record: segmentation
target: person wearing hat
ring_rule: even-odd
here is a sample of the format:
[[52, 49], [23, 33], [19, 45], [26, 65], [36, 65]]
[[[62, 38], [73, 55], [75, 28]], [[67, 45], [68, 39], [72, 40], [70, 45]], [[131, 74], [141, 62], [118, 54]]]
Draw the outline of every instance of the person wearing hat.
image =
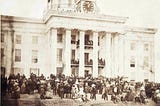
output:
[[20, 88], [17, 82], [15, 82], [13, 86], [13, 88], [11, 98], [14, 99], [19, 99], [20, 97]]
[[95, 84], [92, 84], [91, 93], [91, 97], [89, 98], [94, 99], [96, 100], [96, 95], [97, 91], [96, 86]]

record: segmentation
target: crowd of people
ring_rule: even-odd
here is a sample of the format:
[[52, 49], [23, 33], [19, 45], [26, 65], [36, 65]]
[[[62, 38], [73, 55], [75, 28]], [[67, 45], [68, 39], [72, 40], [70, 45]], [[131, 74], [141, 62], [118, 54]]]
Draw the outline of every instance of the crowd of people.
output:
[[123, 77], [111, 78], [93, 78], [92, 76], [88, 76], [84, 78], [77, 77], [73, 76], [67, 77], [63, 75], [56, 76], [52, 74], [49, 76], [51, 77], [46, 79], [44, 75], [38, 76], [34, 75], [36, 74], [31, 73], [30, 77], [26, 79], [25, 75], [21, 75], [19, 74], [15, 75], [13, 74], [8, 77], [1, 76], [1, 90], [2, 96], [9, 95], [10, 95], [11, 98], [16, 99], [20, 98], [20, 94], [27, 94], [32, 95], [30, 94], [38, 93], [39, 94], [41, 99], [53, 99], [51, 98], [57, 95], [61, 98], [70, 98], [75, 99], [79, 98], [84, 102], [86, 102], [90, 100], [96, 100], [97, 94], [101, 95], [102, 99], [106, 100], [112, 100], [114, 103], [131, 101], [143, 103], [145, 104], [147, 98], [151, 98], [153, 101], [157, 102], [159, 98], [158, 97], [160, 93], [160, 84], [151, 82], [137, 82], [131, 81], [129, 82], [124, 80]]

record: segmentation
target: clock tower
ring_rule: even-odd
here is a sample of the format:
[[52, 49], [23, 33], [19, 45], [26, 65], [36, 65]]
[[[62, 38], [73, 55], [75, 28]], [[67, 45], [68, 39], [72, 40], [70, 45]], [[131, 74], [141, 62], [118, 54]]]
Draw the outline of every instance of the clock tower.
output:
[[84, 13], [96, 13], [97, 11], [96, 0], [75, 0], [76, 6], [76, 11]]

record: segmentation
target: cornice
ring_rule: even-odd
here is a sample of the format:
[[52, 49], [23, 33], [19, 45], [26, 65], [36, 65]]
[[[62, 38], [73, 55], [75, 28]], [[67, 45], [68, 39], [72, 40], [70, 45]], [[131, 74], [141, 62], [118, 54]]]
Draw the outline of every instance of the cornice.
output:
[[41, 24], [45, 24], [44, 23], [42, 19], [30, 18], [23, 17], [11, 16], [5, 15], [1, 15], [1, 19], [2, 21], [15, 22], [29, 23]]
[[126, 32], [130, 32], [141, 33], [154, 34], [156, 34], [158, 30], [155, 28], [151, 28], [137, 27], [128, 26], [124, 29]]
[[66, 12], [64, 11], [60, 12], [52, 10], [48, 10], [45, 14], [43, 19], [45, 23], [47, 23], [49, 19], [53, 16], [53, 17], [57, 17], [72, 18], [76, 19], [89, 20], [102, 21], [106, 22], [119, 23], [123, 24], [127, 21], [128, 17], [124, 17], [114, 16], [99, 14], [86, 13], [70, 12]]

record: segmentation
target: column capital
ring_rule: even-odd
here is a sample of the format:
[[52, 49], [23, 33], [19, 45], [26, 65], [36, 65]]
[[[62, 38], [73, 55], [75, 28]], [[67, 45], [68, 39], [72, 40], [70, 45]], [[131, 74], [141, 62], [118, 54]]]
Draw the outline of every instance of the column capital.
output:
[[60, 29], [56, 27], [51, 27], [50, 30], [55, 29]]
[[80, 29], [77, 30], [80, 32], [86, 32], [86, 30]]
[[63, 28], [67, 31], [72, 31], [72, 29], [67, 28]]
[[95, 30], [90, 30], [94, 33], [99, 33], [101, 31]]
[[106, 31], [99, 31], [98, 33], [101, 35], [106, 35]]
[[80, 33], [85, 33], [85, 30], [79, 30]]

